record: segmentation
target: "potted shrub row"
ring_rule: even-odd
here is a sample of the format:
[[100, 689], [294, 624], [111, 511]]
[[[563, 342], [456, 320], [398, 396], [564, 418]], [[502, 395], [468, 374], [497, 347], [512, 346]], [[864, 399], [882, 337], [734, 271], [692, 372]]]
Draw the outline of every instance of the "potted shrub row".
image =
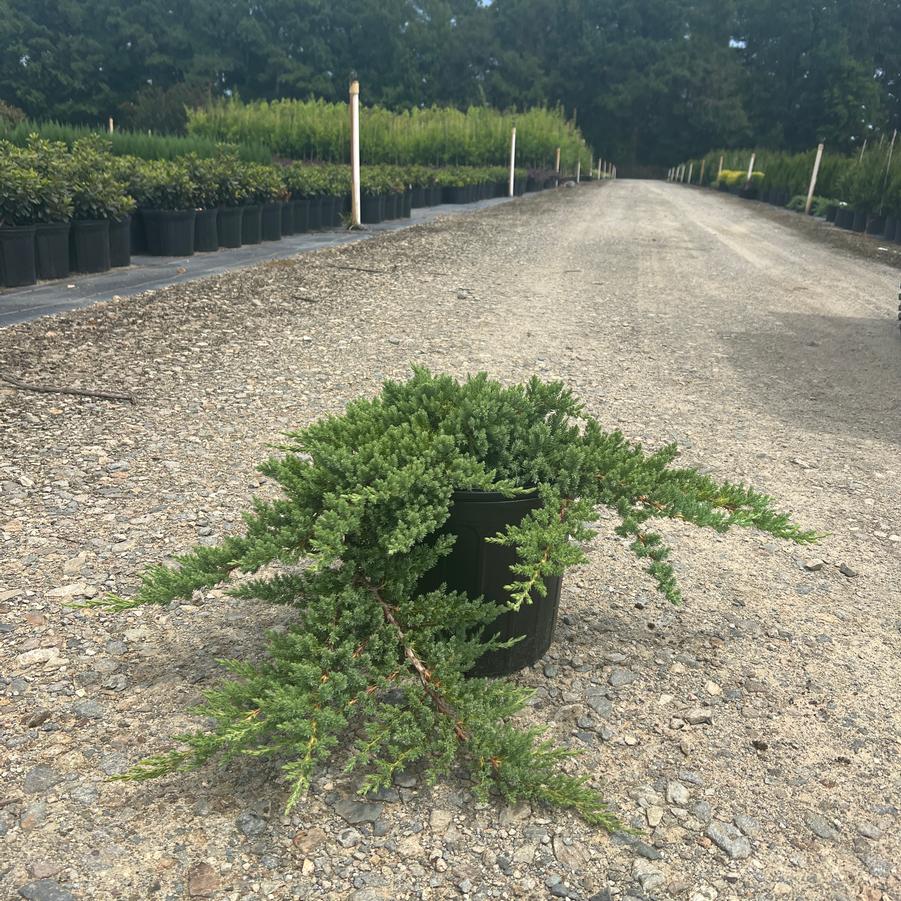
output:
[[64, 278], [72, 271], [88, 273], [105, 271], [114, 266], [126, 266], [130, 263], [129, 214], [135, 206], [115, 172], [105, 147], [99, 139], [84, 139], [76, 142], [70, 152], [62, 143], [50, 142], [32, 136], [23, 149], [5, 143], [0, 151], [0, 284], [11, 287], [34, 284], [37, 279]]
[[231, 678], [206, 693], [196, 732], [178, 736], [179, 747], [149, 756], [118, 778], [141, 780], [200, 766], [213, 759], [273, 757], [283, 764], [288, 811], [303, 798], [317, 769], [337, 756], [347, 772], [362, 772], [361, 795], [390, 785], [396, 774], [416, 764], [431, 782], [461, 765], [468, 770], [475, 793], [572, 809], [590, 822], [612, 829], [622, 826], [585, 776], [566, 772], [559, 763], [570, 755], [515, 719], [529, 695], [500, 676], [538, 662], [552, 641], [562, 578], [567, 567], [587, 560], [583, 547], [603, 507], [618, 519], [617, 534], [626, 539], [663, 595], [674, 603], [681, 599], [668, 549], [650, 520], [670, 518], [725, 533], [732, 526], [751, 527], [800, 544], [819, 537], [794, 525], [766, 496], [734, 483], [719, 483], [693, 469], [676, 467], [674, 445], [652, 453], [601, 427], [561, 383], [531, 382], [506, 388], [482, 374], [462, 383], [418, 369], [406, 383], [388, 382], [377, 398], [356, 400], [341, 416], [328, 417], [291, 434], [282, 453], [259, 468], [285, 492], [279, 498], [256, 501], [243, 532], [176, 558], [177, 567], [152, 566], [134, 598], [100, 598], [87, 605], [123, 609], [189, 597], [226, 581], [231, 595], [282, 605], [294, 611], [294, 624], [270, 638], [268, 660], [230, 663]]

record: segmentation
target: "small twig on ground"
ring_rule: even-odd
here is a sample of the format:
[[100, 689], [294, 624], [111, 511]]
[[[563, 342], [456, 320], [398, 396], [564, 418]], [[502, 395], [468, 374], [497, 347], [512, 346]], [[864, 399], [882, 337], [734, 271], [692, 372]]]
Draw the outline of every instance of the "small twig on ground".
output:
[[355, 271], [378, 274], [391, 274], [392, 270], [384, 269], [376, 269], [342, 265], [336, 264], [324, 264], [330, 268]]
[[114, 392], [100, 391], [61, 386], [50, 386], [36, 385], [23, 382], [6, 372], [0, 370], [0, 381], [8, 384], [20, 390], [42, 393], [56, 393], [128, 402], [132, 404], [137, 403], [131, 394]]

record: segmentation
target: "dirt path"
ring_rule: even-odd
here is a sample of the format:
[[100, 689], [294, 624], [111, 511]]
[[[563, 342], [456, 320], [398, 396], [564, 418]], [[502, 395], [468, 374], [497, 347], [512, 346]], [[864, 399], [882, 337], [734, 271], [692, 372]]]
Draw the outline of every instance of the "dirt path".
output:
[[[898, 271], [833, 250], [729, 197], [660, 183], [619, 182], [525, 199], [489, 211], [0, 331], [1, 364], [23, 378], [135, 390], [137, 407], [0, 391], [0, 897], [65, 898], [485, 898], [894, 899], [901, 897], [899, 726], [901, 625], [901, 342], [895, 320]], [[558, 639], [545, 661], [519, 678], [537, 690], [529, 717], [584, 753], [574, 767], [595, 774], [624, 817], [645, 830], [640, 843], [595, 832], [567, 815], [473, 804], [462, 780], [428, 788], [412, 778], [372, 804], [336, 805], [350, 790], [337, 766], [320, 776], [302, 812], [285, 818], [277, 768], [251, 761], [136, 786], [103, 781], [193, 724], [185, 709], [219, 673], [216, 658], [255, 655], [283, 613], [207, 594], [187, 604], [118, 616], [68, 610], [66, 598], [132, 589], [143, 565], [238, 528], [240, 511], [261, 484], [252, 469], [281, 431], [333, 410], [404, 371], [411, 360], [460, 375], [483, 368], [507, 382], [536, 374], [566, 379], [604, 423], [653, 446], [676, 439], [688, 461], [772, 493], [806, 525], [831, 534], [803, 552], [748, 533], [715, 536], [668, 524], [687, 604], [673, 609], [658, 597], [624, 546], [603, 527], [586, 566], [566, 577]], [[690, 725], [696, 708], [705, 708], [712, 721]]]

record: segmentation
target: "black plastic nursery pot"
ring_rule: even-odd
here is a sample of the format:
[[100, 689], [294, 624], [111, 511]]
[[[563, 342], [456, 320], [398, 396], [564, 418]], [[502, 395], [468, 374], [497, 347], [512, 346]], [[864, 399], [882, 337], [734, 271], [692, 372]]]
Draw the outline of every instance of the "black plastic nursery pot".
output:
[[241, 240], [243, 244], [257, 244], [261, 243], [262, 215], [262, 205], [256, 204], [244, 206], [243, 211]]
[[410, 218], [412, 214], [412, 192], [408, 190], [403, 193], [401, 200], [402, 209], [401, 214], [403, 218]]
[[294, 234], [300, 234], [309, 231], [309, 198], [303, 197], [293, 201]]
[[219, 230], [218, 226], [219, 212], [217, 208], [196, 210], [194, 224], [194, 252], [216, 252], [219, 247]]
[[132, 254], [142, 254], [147, 252], [146, 233], [143, 218], [140, 211], [136, 211], [130, 218], [130, 248]]
[[36, 229], [34, 225], [0, 227], [0, 283], [7, 287], [16, 287], [36, 284], [35, 240]]
[[826, 210], [825, 217], [828, 222], [834, 223], [836, 218], [838, 207], [834, 206], [828, 206]]
[[109, 220], [77, 220], [72, 222], [70, 234], [70, 259], [72, 271], [83, 273], [105, 272], [111, 268], [109, 233]]
[[420, 208], [426, 206], [426, 189], [422, 187], [414, 187], [411, 192], [411, 208]]
[[865, 232], [868, 215], [867, 211], [855, 211], [851, 227], [854, 232]]
[[219, 247], [232, 248], [240, 247], [242, 243], [243, 219], [244, 206], [235, 206], [233, 207], [223, 207], [218, 210], [217, 224], [218, 240]]
[[131, 262], [130, 229], [130, 215], [118, 220], [111, 220], [109, 226], [110, 262], [111, 268], [121, 268], [129, 266]]
[[340, 224], [341, 208], [341, 198], [336, 195], [327, 195], [322, 197], [321, 202], [321, 228], [332, 228]]
[[882, 234], [889, 241], [894, 240], [894, 236], [897, 228], [897, 219], [893, 216], [890, 215], [885, 218], [884, 226]]
[[293, 235], [295, 231], [294, 222], [294, 203], [290, 201], [282, 203], [281, 216], [281, 232], [282, 236], [288, 236]]
[[361, 222], [364, 224], [377, 224], [384, 220], [384, 198], [380, 195], [365, 195], [361, 197]]
[[70, 222], [61, 223], [43, 223], [36, 226], [35, 235], [35, 256], [36, 274], [39, 279], [57, 279], [66, 277], [70, 271], [70, 255], [69, 242]]
[[172, 256], [177, 257], [194, 255], [194, 235], [196, 212], [193, 208], [189, 210], [142, 210], [147, 243], [147, 252], [154, 256]]
[[851, 229], [854, 221], [854, 211], [847, 207], [837, 207], [834, 221], [836, 226], [845, 229]]
[[314, 196], [309, 198], [308, 209], [308, 230], [315, 231], [322, 228], [322, 196]]
[[443, 190], [441, 186], [437, 185], [433, 185], [428, 190], [428, 206], [439, 206], [443, 201]]
[[[510, 602], [510, 595], [504, 588], [512, 579], [509, 567], [517, 561], [515, 549], [490, 543], [486, 540], [518, 522], [528, 513], [543, 503], [536, 494], [511, 499], [496, 493], [480, 491], [455, 491], [449, 518], [441, 532], [456, 534], [457, 539], [451, 553], [440, 560], [436, 567], [424, 575], [419, 587], [423, 591], [430, 591], [445, 583], [448, 589], [502, 604]], [[500, 676], [516, 672], [539, 661], [550, 647], [557, 619], [562, 577], [546, 579], [547, 594], [544, 598], [534, 595], [532, 604], [523, 604], [518, 611], [507, 611], [486, 628], [487, 635], [498, 634], [502, 640], [525, 636], [510, 648], [488, 652], [481, 657], [469, 674], [476, 676]]]
[[865, 230], [868, 235], [882, 235], [885, 227], [885, 218], [879, 215], [872, 214], [867, 217]]
[[281, 210], [282, 204], [278, 202], [263, 204], [261, 212], [261, 239], [264, 241], [275, 241], [280, 240], [282, 236], [281, 227]]
[[469, 191], [467, 186], [448, 186], [443, 189], [442, 198], [443, 202], [449, 204], [464, 204], [468, 202]]

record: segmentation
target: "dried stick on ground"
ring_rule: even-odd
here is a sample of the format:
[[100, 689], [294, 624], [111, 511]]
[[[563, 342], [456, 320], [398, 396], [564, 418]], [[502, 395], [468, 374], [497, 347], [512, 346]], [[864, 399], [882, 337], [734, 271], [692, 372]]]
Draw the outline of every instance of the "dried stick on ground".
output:
[[128, 402], [135, 405], [135, 399], [131, 394], [83, 389], [71, 387], [34, 385], [20, 381], [6, 372], [0, 370], [0, 381], [22, 390], [43, 393], [56, 393]]

